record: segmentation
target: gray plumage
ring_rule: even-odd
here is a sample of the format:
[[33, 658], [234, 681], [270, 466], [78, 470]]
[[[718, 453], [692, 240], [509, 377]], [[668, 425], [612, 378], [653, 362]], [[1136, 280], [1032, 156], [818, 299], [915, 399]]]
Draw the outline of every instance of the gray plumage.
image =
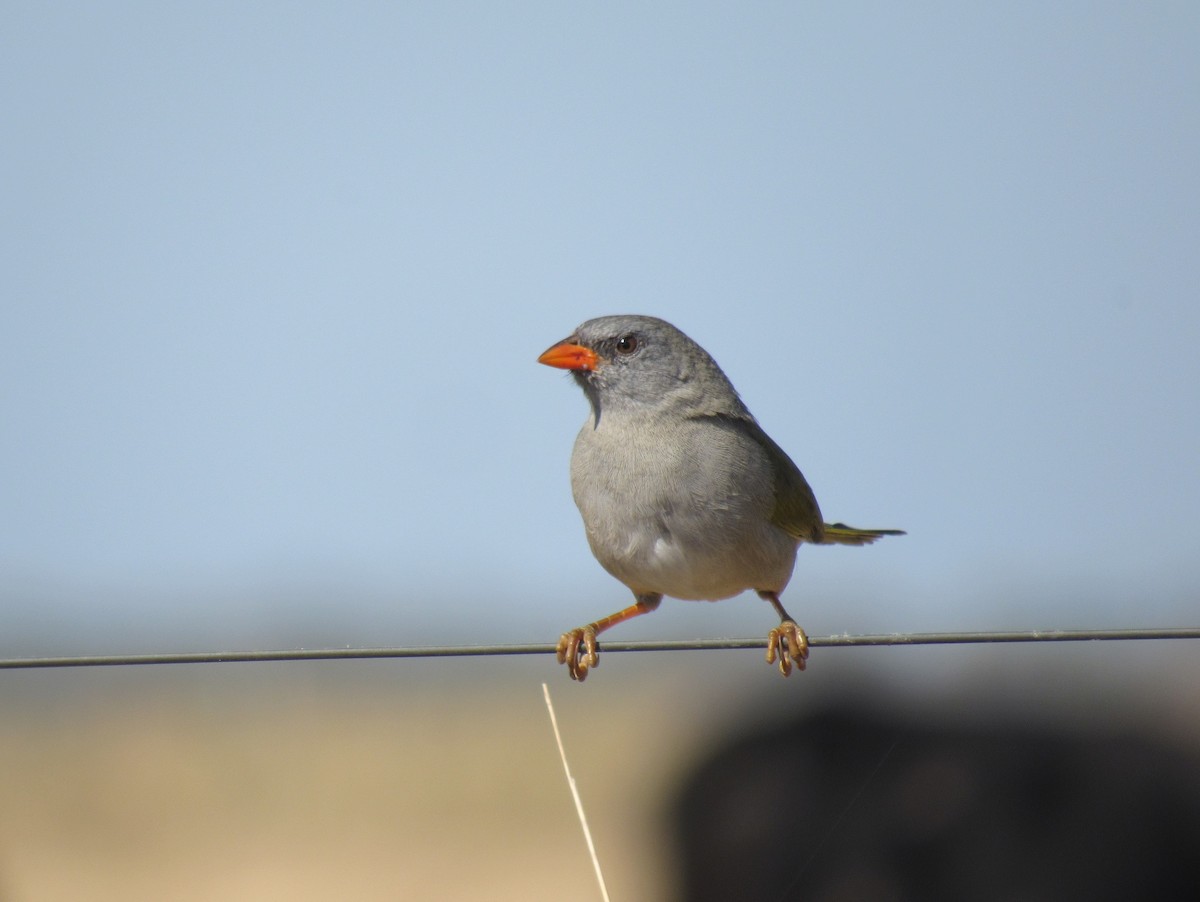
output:
[[[559, 654], [579, 680], [595, 662], [595, 634], [624, 619], [653, 609], [663, 595], [690, 600], [721, 600], [751, 588], [773, 603], [785, 624], [799, 633], [792, 643], [800, 668], [807, 650], [802, 634], [777, 601], [791, 574], [800, 542], [866, 544], [894, 530], [858, 530], [839, 524], [825, 524], [813, 492], [795, 464], [759, 426], [722, 370], [706, 351], [670, 323], [648, 316], [622, 315], [591, 319], [538, 358], [545, 364], [570, 369], [590, 403], [590, 414], [575, 442], [570, 466], [572, 488], [593, 554], [606, 570], [631, 589], [638, 601], [635, 607], [564, 635]], [[590, 652], [576, 670], [582, 642]]]
[[[571, 461], [571, 483], [592, 551], [603, 566], [636, 594], [652, 592], [688, 600], [722, 600], [750, 588], [781, 592], [791, 576], [798, 538], [820, 538], [822, 521], [817, 503], [799, 470], [762, 431], [717, 363], [696, 343], [665, 321], [643, 316], [610, 316], [588, 321], [579, 327], [571, 340], [600, 354], [605, 362], [593, 371], [574, 371], [590, 402], [592, 412], [576, 439]], [[799, 495], [805, 518], [795, 521], [796, 536], [774, 523], [777, 484]], [[617, 352], [615, 341], [629, 335], [638, 344], [630, 355]]]

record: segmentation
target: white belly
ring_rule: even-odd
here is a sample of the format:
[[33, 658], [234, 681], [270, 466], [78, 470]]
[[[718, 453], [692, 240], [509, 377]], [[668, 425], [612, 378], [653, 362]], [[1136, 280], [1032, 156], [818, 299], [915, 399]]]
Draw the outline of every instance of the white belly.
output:
[[685, 600], [718, 600], [730, 597], [748, 589], [758, 589], [781, 592], [790, 578], [796, 550], [796, 543], [779, 530], [753, 538], [743, 537], [736, 542], [707, 541], [703, 543], [685, 542], [667, 531], [631, 525], [622, 542], [597, 542], [589, 529], [589, 541], [596, 557], [609, 572], [636, 593], [654, 592]]

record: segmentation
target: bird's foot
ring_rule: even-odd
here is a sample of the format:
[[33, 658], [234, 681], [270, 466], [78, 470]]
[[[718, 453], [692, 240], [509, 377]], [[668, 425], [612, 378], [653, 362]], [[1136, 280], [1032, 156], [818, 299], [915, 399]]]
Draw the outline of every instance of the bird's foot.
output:
[[[769, 632], [766, 660], [769, 665], [778, 662], [780, 672], [787, 678], [794, 668], [804, 671], [809, 651], [808, 639], [802, 628], [792, 620], [786, 619]], [[562, 656], [560, 650], [560, 661]]]
[[592, 625], [571, 630], [562, 634], [557, 645], [556, 655], [558, 663], [566, 664], [571, 679], [581, 682], [585, 680], [589, 671], [598, 666], [598, 653], [596, 631]]

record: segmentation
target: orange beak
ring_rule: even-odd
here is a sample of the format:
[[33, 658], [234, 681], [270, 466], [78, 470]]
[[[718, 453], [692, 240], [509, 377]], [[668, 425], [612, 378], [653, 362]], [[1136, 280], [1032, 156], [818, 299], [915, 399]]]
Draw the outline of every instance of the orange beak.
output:
[[593, 371], [601, 358], [591, 349], [564, 340], [548, 349], [538, 357], [538, 362], [550, 366], [563, 369]]

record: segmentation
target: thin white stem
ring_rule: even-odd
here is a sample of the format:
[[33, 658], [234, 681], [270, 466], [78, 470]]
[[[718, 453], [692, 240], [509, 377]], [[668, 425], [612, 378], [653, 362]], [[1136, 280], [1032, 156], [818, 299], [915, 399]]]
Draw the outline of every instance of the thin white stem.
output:
[[546, 704], [563, 766], [595, 872], [601, 893], [604, 902], [610, 902], [604, 879], [575, 780], [571, 774], [547, 683], [542, 684]]

